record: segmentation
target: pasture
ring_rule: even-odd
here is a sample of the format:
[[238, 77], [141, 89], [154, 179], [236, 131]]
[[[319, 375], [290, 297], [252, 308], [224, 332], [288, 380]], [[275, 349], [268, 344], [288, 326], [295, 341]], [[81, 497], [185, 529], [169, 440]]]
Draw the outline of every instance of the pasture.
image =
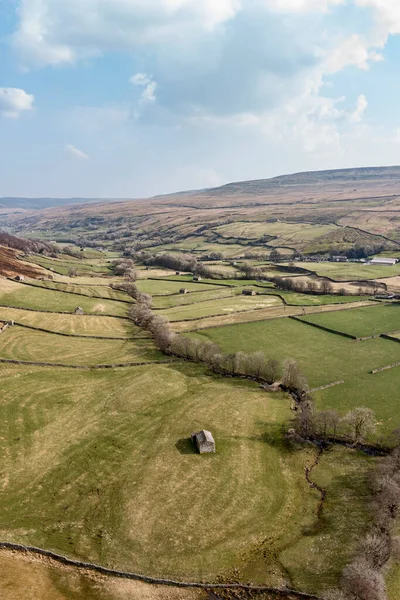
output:
[[52, 311], [59, 312], [73, 312], [77, 306], [81, 306], [86, 313], [103, 313], [118, 316], [125, 316], [127, 311], [127, 304], [104, 299], [84, 297], [38, 287], [29, 286], [22, 284], [5, 280], [0, 278], [0, 305], [20, 308]]
[[51, 281], [44, 281], [30, 280], [29, 283], [36, 286], [51, 290], [60, 291], [96, 298], [116, 300], [121, 300], [127, 302], [132, 302], [132, 298], [127, 294], [121, 291], [112, 289], [109, 285], [78, 284], [72, 283], [74, 280], [70, 278], [70, 283]]
[[108, 317], [96, 315], [85, 315], [63, 314], [44, 313], [10, 308], [0, 308], [0, 320], [13, 320], [18, 323], [59, 333], [66, 333], [68, 334], [107, 337], [123, 337], [130, 338], [147, 336], [146, 332], [136, 327], [128, 320], [115, 317]]
[[15, 326], [6, 330], [0, 337], [0, 358], [22, 361], [58, 363], [87, 366], [94, 366], [100, 364], [118, 364], [166, 359], [163, 354], [157, 351], [151, 340], [146, 339], [140, 340], [102, 340], [67, 337], [61, 337], [54, 334], [30, 330], [23, 327]]
[[391, 304], [378, 304], [374, 306], [364, 307], [349, 311], [311, 315], [304, 318], [308, 322], [313, 323], [355, 336], [360, 338], [400, 330], [400, 303], [393, 303]]
[[369, 265], [362, 263], [346, 263], [324, 262], [317, 263], [301, 262], [296, 262], [296, 266], [315, 272], [317, 275], [329, 277], [336, 281], [346, 281], [373, 280], [381, 278], [388, 278], [400, 275], [400, 262], [393, 266], [387, 266]]
[[[281, 394], [270, 396], [251, 383], [207, 376], [201, 367], [178, 363], [164, 366], [140, 367], [104, 372], [80, 371], [0, 365], [2, 388], [0, 403], [0, 449], [2, 453], [0, 530], [4, 539], [35, 545], [107, 565], [163, 577], [213, 580], [237, 566], [243, 578], [278, 585], [285, 581], [300, 589], [318, 590], [333, 584], [352, 553], [369, 520], [364, 479], [374, 461], [341, 448], [325, 455], [315, 473], [316, 480], [325, 483], [331, 494], [322, 528], [316, 525], [316, 510], [319, 496], [305, 481], [304, 466], [315, 460], [315, 449], [309, 448], [293, 451], [283, 443], [282, 432], [290, 418], [289, 401]], [[191, 431], [203, 427], [211, 428], [217, 441], [217, 455], [200, 456], [194, 452], [188, 438]]]
[[[212, 289], [212, 287], [206, 283], [198, 282], [193, 282], [193, 276], [185, 276], [179, 277], [179, 276], [173, 279], [142, 279], [137, 281], [136, 284], [138, 288], [141, 292], [147, 293], [155, 296], [160, 295], [178, 294], [180, 289], [184, 287], [193, 292]], [[211, 281], [216, 288], [215, 281]], [[181, 285], [183, 281], [186, 285]]]
[[[207, 339], [219, 344], [224, 352], [263, 350], [268, 357], [282, 360], [293, 358], [298, 362], [302, 371], [308, 378], [311, 388], [322, 386], [338, 380], [345, 380], [344, 384], [315, 393], [316, 404], [320, 408], [335, 408], [343, 413], [357, 406], [365, 406], [375, 410], [379, 424], [378, 430], [385, 432], [391, 431], [400, 425], [398, 410], [397, 390], [400, 368], [396, 368], [374, 375], [370, 374], [373, 369], [400, 362], [400, 344], [384, 339], [373, 339], [362, 342], [356, 342], [335, 334], [319, 330], [307, 324], [289, 319], [276, 319], [262, 322], [241, 324], [211, 329], [189, 334], [200, 339]], [[344, 312], [352, 313], [353, 309]]]
[[263, 309], [282, 305], [282, 301], [279, 297], [271, 295], [248, 296], [244, 296], [240, 294], [233, 297], [221, 298], [206, 301], [195, 304], [185, 305], [174, 307], [160, 311], [160, 313], [172, 322], [190, 319], [198, 319], [210, 316], [228, 314], [240, 311], [249, 311]]

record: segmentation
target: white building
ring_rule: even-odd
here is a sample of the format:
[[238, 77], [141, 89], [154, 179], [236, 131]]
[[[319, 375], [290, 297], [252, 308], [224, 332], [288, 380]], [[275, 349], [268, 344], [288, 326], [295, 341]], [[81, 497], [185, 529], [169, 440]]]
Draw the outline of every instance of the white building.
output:
[[370, 263], [372, 265], [392, 266], [394, 266], [398, 261], [398, 259], [394, 258], [388, 258], [384, 257], [386, 258], [373, 258]]

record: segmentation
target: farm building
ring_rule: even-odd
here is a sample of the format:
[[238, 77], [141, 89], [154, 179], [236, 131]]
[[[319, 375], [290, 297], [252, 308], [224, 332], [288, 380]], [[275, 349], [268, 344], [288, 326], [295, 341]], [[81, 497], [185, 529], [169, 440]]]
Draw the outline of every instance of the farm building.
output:
[[257, 293], [253, 290], [249, 289], [243, 289], [242, 291], [242, 295], [249, 296], [255, 296], [256, 294]]
[[338, 255], [336, 256], [332, 256], [331, 261], [334, 262], [347, 262], [347, 256], [344, 256]]
[[82, 315], [84, 314], [84, 312], [82, 308], [81, 307], [77, 307], [75, 310], [75, 314]]
[[198, 282], [202, 280], [202, 277], [200, 276], [194, 276], [193, 279], [193, 281]]
[[181, 288], [180, 290], [180, 294], [186, 294], [188, 293], [188, 289], [184, 288]]
[[215, 453], [216, 450], [214, 438], [210, 432], [206, 430], [202, 430], [199, 432], [191, 434], [191, 438], [193, 443], [197, 449], [200, 454], [207, 453]]
[[398, 259], [394, 258], [388, 258], [384, 257], [386, 258], [373, 258], [370, 262], [369, 264], [374, 265], [390, 266], [394, 266], [398, 261]]
[[20, 282], [24, 281], [25, 277], [24, 279], [24, 276], [20, 275], [17, 275], [15, 278], [16, 281], [20, 281]]
[[175, 275], [176, 274], [178, 276], [182, 275], [181, 274], [181, 272], [180, 271], [176, 271]]

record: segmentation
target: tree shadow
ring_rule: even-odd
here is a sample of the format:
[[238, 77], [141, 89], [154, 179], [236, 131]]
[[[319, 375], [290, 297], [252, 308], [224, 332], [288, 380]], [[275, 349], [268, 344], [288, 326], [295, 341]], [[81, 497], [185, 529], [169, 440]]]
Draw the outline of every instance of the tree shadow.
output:
[[180, 453], [181, 454], [197, 454], [197, 451], [192, 442], [191, 438], [189, 437], [190, 438], [185, 438], [178, 440], [175, 446]]

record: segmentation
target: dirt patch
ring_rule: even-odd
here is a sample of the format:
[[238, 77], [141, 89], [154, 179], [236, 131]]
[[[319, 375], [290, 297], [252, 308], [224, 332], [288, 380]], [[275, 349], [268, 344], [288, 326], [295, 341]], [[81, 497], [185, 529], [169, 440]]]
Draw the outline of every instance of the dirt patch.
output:
[[41, 271], [33, 266], [20, 260], [20, 252], [0, 245], [0, 275], [8, 277], [13, 277], [17, 275], [22, 275], [26, 277], [37, 278], [42, 275]]

